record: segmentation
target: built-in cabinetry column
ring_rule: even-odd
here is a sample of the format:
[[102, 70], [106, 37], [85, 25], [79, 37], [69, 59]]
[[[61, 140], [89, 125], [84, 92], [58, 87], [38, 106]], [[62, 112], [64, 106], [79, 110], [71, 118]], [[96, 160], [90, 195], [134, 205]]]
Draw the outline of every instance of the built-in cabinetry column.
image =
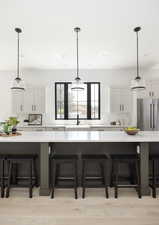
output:
[[43, 196], [48, 196], [50, 194], [49, 181], [49, 143], [40, 143], [40, 195]]

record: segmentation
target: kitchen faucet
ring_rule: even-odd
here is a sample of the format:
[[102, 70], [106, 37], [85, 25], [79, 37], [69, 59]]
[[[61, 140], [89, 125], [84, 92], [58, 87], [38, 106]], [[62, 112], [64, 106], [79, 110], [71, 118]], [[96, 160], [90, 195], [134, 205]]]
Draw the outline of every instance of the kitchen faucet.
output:
[[80, 124], [79, 115], [78, 113], [77, 116], [77, 121], [76, 125], [79, 125]]

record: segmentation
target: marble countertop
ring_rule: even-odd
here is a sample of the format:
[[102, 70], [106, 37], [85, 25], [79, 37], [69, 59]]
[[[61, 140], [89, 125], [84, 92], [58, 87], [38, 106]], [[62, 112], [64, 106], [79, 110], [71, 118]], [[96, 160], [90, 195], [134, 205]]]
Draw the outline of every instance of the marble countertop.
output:
[[78, 128], [76, 129], [81, 128], [119, 128], [128, 127], [125, 125], [126, 126], [118, 125], [102, 124], [87, 125], [81, 124], [83, 125], [79, 125], [71, 124], [73, 125], [69, 124], [71, 125], [67, 124], [63, 125], [64, 124], [47, 124], [49, 125], [45, 124], [47, 125], [19, 125], [18, 128], [44, 128], [48, 127], [57, 128]]
[[38, 132], [34, 131], [36, 132], [21, 132], [22, 134], [21, 136], [5, 137], [0, 137], [0, 142], [33, 142], [39, 142], [43, 143], [48, 142], [159, 142], [159, 132], [155, 131], [147, 131], [139, 132], [138, 134], [134, 136], [128, 135], [123, 131], [111, 131], [113, 132], [107, 131], [60, 131], [53, 132], [55, 131], [42, 131]]

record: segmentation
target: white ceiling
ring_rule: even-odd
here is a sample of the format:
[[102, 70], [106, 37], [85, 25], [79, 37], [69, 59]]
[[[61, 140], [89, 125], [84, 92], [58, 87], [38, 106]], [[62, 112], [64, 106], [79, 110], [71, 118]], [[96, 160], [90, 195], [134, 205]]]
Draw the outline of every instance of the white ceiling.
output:
[[23, 30], [21, 41], [22, 48], [21, 52], [22, 66], [23, 69], [36, 69], [75, 68], [76, 64], [76, 45], [75, 34], [73, 30], [74, 26], [80, 26], [82, 30], [79, 36], [80, 47], [79, 51], [80, 57], [80, 68], [100, 68], [113, 69], [134, 67], [136, 64], [136, 36], [132, 29], [136, 26], [141, 26], [142, 30], [140, 34], [140, 62], [142, 67], [146, 67], [159, 68], [159, 0], [0, 0], [0, 25], [1, 29], [0, 40], [0, 70], [12, 70], [16, 68], [16, 34], [13, 29], [20, 26]]

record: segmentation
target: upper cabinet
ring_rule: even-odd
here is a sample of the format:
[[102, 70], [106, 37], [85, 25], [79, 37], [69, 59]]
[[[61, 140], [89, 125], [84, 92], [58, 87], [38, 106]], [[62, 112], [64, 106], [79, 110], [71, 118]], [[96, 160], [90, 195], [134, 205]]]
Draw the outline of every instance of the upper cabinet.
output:
[[15, 114], [19, 114], [24, 113], [24, 95], [23, 91], [22, 93], [13, 92], [12, 95], [12, 113]]
[[24, 93], [24, 109], [25, 113], [44, 113], [45, 111], [45, 89], [43, 88], [29, 88], [26, 91], [25, 95]]
[[34, 113], [32, 114], [40, 113], [44, 113], [45, 111], [45, 88], [37, 87], [35, 88], [27, 88], [24, 93], [20, 94], [16, 93], [13, 93], [12, 98], [12, 112], [15, 114], [25, 114], [23, 113], [29, 114]]
[[129, 89], [123, 88], [110, 88], [109, 91], [109, 103], [110, 101], [109, 108], [109, 112], [114, 113], [124, 113], [131, 112], [131, 104], [132, 106], [131, 101], [132, 103], [131, 91]]
[[149, 82], [147, 82], [146, 86], [146, 90], [141, 92], [141, 93], [138, 94], [138, 98], [159, 98], [159, 84], [157, 84], [153, 83], [153, 84]]

